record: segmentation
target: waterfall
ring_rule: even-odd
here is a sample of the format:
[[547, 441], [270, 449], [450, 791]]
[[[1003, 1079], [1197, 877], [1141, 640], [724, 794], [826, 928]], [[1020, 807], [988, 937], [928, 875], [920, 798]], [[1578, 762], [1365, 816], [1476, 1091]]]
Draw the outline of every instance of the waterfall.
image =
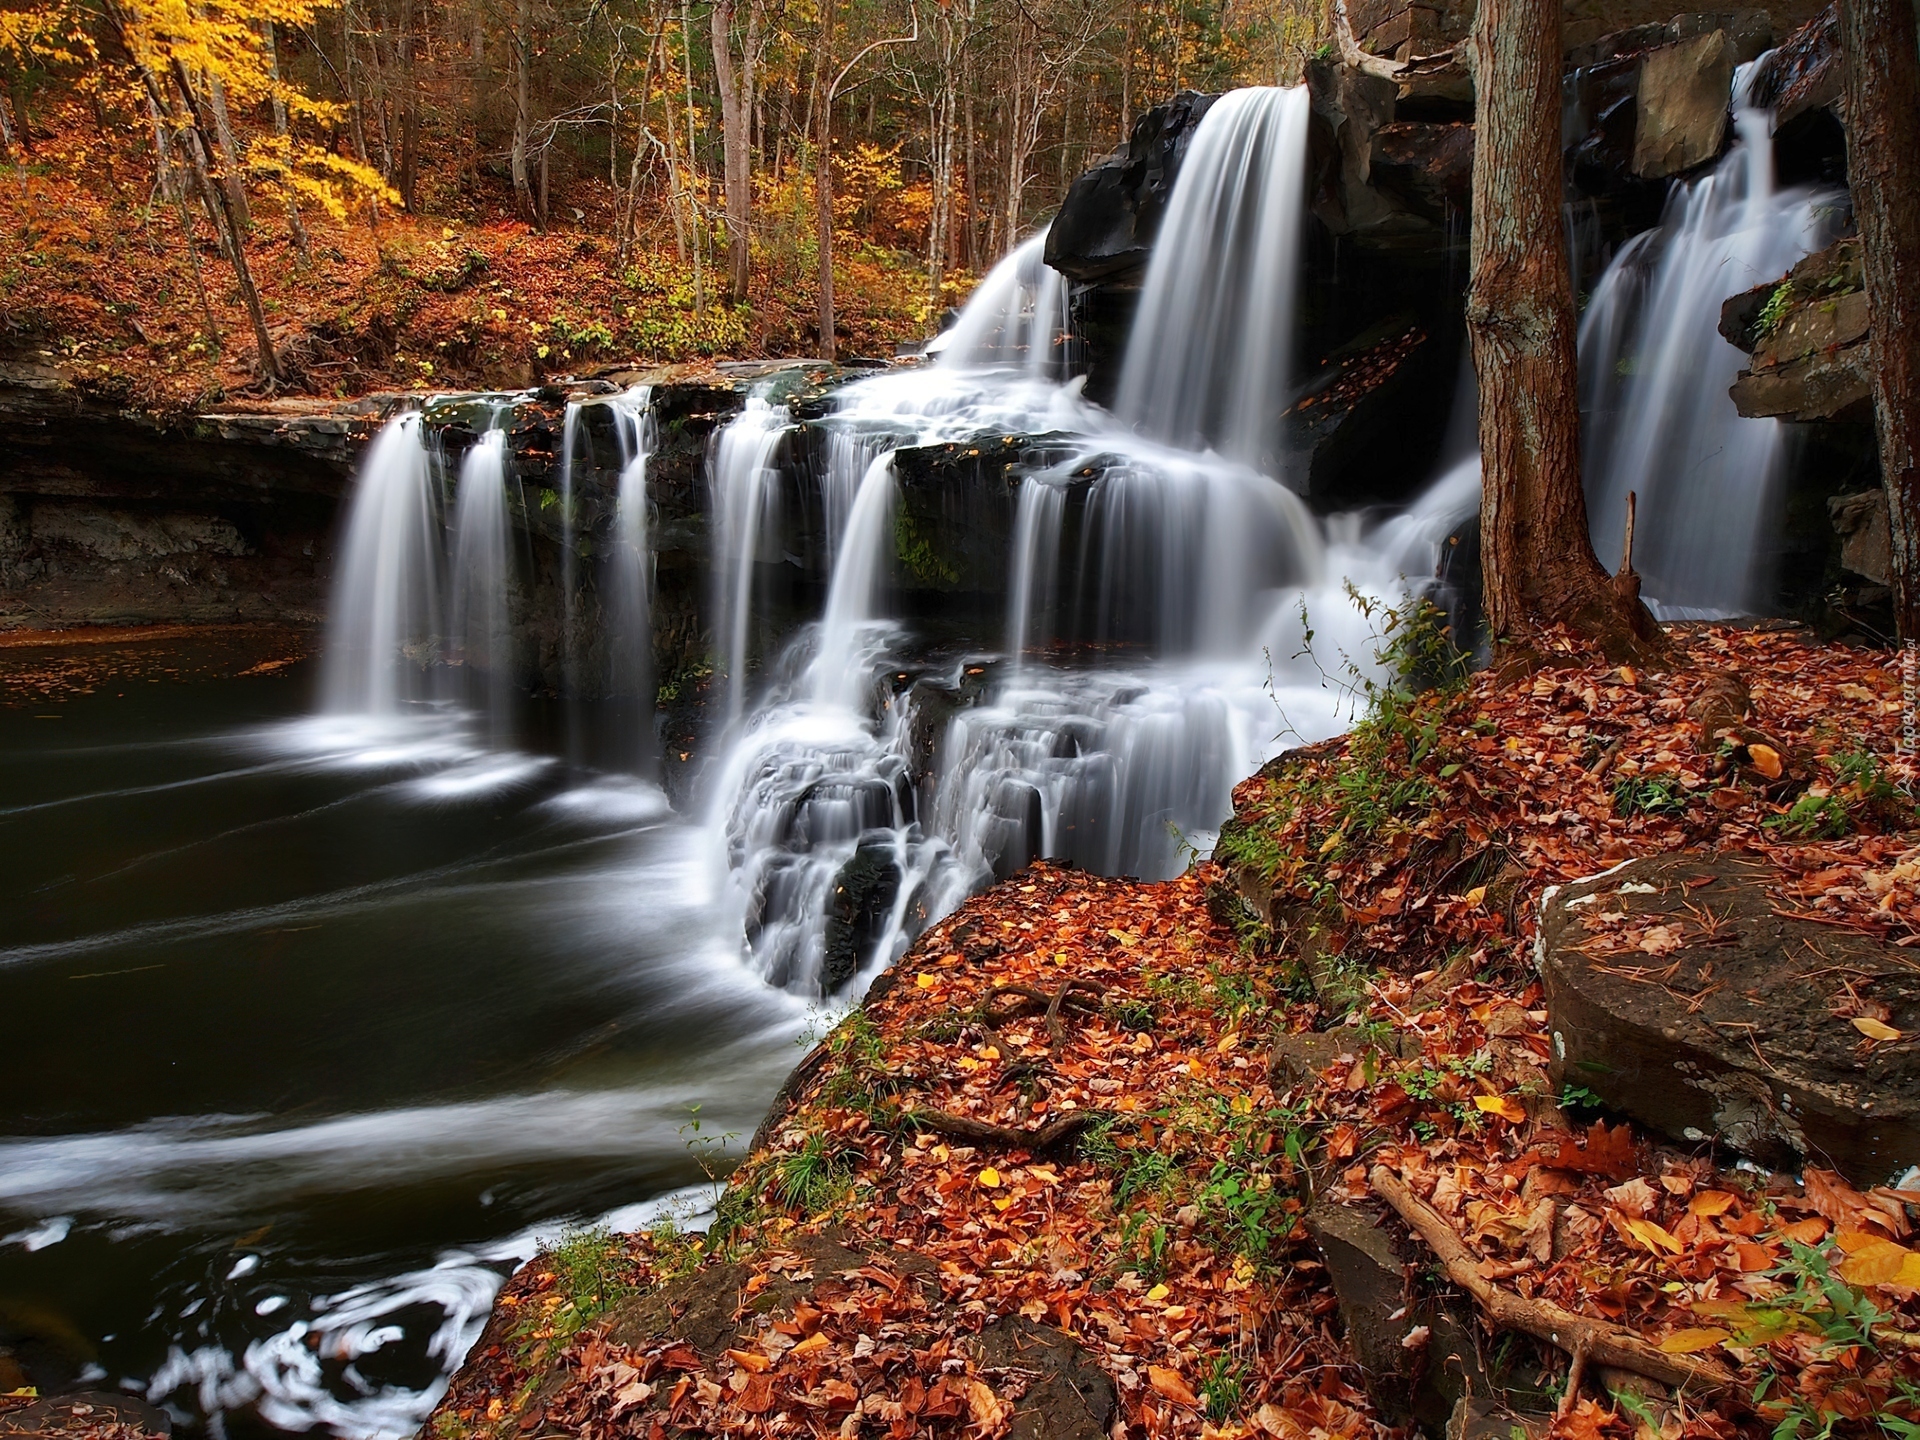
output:
[[896, 489], [891, 450], [871, 462], [849, 513], [840, 562], [835, 565], [825, 611], [820, 627], [817, 655], [809, 671], [812, 696], [823, 703], [855, 708], [864, 690], [871, 661], [871, 631], [893, 553]]
[[654, 563], [650, 547], [647, 475], [654, 439], [650, 386], [637, 386], [609, 400], [621, 451], [605, 612], [613, 690], [624, 711], [621, 727], [631, 739], [630, 760], [637, 769], [651, 764], [653, 748], [651, 726], [654, 696], [651, 612]]
[[1747, 108], [1737, 115], [1737, 143], [1712, 174], [1671, 191], [1661, 225], [1626, 245], [1598, 282], [1579, 327], [1586, 486], [1594, 546], [1609, 569], [1622, 555], [1626, 494], [1637, 493], [1634, 561], [1649, 599], [1669, 618], [1748, 612], [1762, 604], [1768, 577], [1762, 539], [1777, 518], [1783, 430], [1778, 420], [1740, 418], [1727, 392], [1745, 358], [1717, 332], [1720, 307], [1729, 296], [1775, 279], [1830, 238], [1828, 218], [1840, 197], [1801, 189], [1775, 190], [1768, 116]]
[[727, 701], [725, 724], [736, 725], [743, 713], [748, 649], [756, 568], [763, 558], [776, 558], [781, 474], [773, 459], [792, 422], [786, 406], [769, 403], [769, 387], [759, 387], [749, 396], [741, 413], [718, 432], [708, 466], [715, 527], [716, 634], [723, 639]]
[[1308, 93], [1303, 87], [1234, 90], [1212, 105], [1195, 131], [1168, 202], [1129, 339], [1115, 408], [1118, 417], [1146, 435], [1189, 449], [1206, 448], [1268, 474], [1280, 473], [1280, 418], [1287, 407], [1294, 306], [1307, 175]]
[[408, 412], [388, 422], [368, 449], [349, 507], [331, 597], [322, 680], [322, 704], [326, 712], [390, 717], [399, 713], [403, 703], [427, 697], [424, 671], [440, 628], [440, 538], [430, 468], [418, 413]]
[[1052, 615], [1058, 594], [1058, 564], [1067, 490], [1065, 486], [1031, 476], [1020, 487], [1013, 540], [1013, 565], [1006, 624], [1006, 647], [1016, 669], [1023, 665], [1028, 645], [1042, 636]]
[[964, 371], [1008, 366], [1034, 382], [1066, 379], [1066, 342], [1070, 332], [1066, 278], [1043, 262], [1047, 228], [1043, 228], [996, 265], [982, 281], [959, 319], [932, 349], [941, 368]]
[[448, 660], [459, 667], [466, 702], [481, 709], [486, 717], [488, 739], [495, 748], [505, 748], [511, 741], [514, 672], [508, 610], [510, 559], [504, 432], [496, 425], [482, 434], [463, 459], [455, 499]]

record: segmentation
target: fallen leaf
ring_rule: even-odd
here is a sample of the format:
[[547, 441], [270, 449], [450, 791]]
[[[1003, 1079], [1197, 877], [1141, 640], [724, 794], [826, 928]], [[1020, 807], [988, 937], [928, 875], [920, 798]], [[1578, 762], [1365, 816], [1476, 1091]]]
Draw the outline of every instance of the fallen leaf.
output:
[[1763, 743], [1754, 743], [1747, 747], [1749, 759], [1754, 768], [1769, 780], [1779, 779], [1785, 769], [1779, 752], [1772, 747]]
[[1676, 1331], [1662, 1338], [1658, 1347], [1662, 1352], [1670, 1354], [1693, 1354], [1711, 1348], [1730, 1338], [1728, 1332], [1709, 1328], [1689, 1328]]
[[1895, 1041], [1902, 1037], [1901, 1031], [1879, 1020], [1866, 1016], [1857, 1016], [1850, 1021], [1855, 1029], [1872, 1041]]
[[1150, 1365], [1148, 1369], [1149, 1382], [1155, 1391], [1178, 1404], [1192, 1408], [1198, 1408], [1199, 1402], [1197, 1397], [1177, 1371], [1166, 1367]]
[[773, 1363], [766, 1355], [757, 1352], [729, 1349], [726, 1354], [735, 1364], [748, 1371], [757, 1373], [767, 1370]]
[[1737, 1197], [1730, 1192], [1713, 1190], [1707, 1190], [1696, 1193], [1689, 1202], [1688, 1209], [1692, 1214], [1705, 1218], [1716, 1217], [1725, 1213], [1736, 1203]]
[[1527, 1117], [1525, 1107], [1515, 1098], [1492, 1095], [1480, 1095], [1475, 1097], [1475, 1106], [1480, 1112], [1496, 1115], [1510, 1123], [1517, 1124], [1524, 1122]]
[[978, 1177], [978, 1183], [985, 1188], [998, 1188], [1002, 1182], [999, 1172], [994, 1167], [990, 1166], [982, 1169]]
[[1628, 1234], [1651, 1252], [1658, 1254], [1663, 1250], [1672, 1254], [1679, 1254], [1685, 1248], [1678, 1239], [1656, 1223], [1648, 1220], [1627, 1217], [1622, 1219], [1621, 1225]]

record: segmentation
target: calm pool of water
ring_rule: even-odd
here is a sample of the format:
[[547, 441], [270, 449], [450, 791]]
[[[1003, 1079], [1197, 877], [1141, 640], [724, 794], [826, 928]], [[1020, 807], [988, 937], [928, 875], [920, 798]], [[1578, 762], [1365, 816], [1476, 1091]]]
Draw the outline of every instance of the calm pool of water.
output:
[[351, 1437], [410, 1433], [481, 1326], [499, 1281], [539, 1238], [608, 1215], [631, 1227], [666, 1205], [697, 1211], [706, 1195], [701, 1146], [714, 1135], [750, 1133], [817, 1016], [740, 968], [736, 936], [712, 901], [707, 835], [634, 779], [573, 770], [550, 755], [487, 753], [445, 714], [387, 727], [311, 719], [305, 665], [245, 678], [158, 678], [0, 708], [0, 1339], [45, 1386], [84, 1376], [151, 1396], [188, 1424], [226, 1433], [315, 1427]]

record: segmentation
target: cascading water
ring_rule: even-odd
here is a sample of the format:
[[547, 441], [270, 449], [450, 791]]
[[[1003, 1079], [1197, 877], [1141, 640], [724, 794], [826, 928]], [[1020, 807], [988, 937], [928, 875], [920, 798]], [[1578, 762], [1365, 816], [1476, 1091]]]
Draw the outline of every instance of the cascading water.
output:
[[771, 403], [764, 387], [750, 394], [741, 413], [718, 432], [709, 461], [712, 512], [716, 518], [714, 563], [716, 631], [722, 642], [727, 690], [726, 721], [731, 726], [741, 718], [746, 698], [746, 674], [756, 570], [763, 557], [776, 557], [781, 475], [773, 460], [792, 423], [787, 407]]
[[1306, 183], [1309, 100], [1305, 87], [1258, 87], [1230, 92], [1210, 107], [1193, 135], [1155, 245], [1127, 350], [1115, 408], [1118, 416], [1144, 434], [1186, 448], [1206, 448], [1268, 474], [1278, 474], [1280, 417], [1287, 406], [1293, 311]]
[[330, 713], [393, 717], [404, 704], [427, 696], [424, 666], [440, 629], [441, 543], [428, 454], [422, 442], [421, 417], [411, 411], [388, 422], [369, 448], [349, 509], [330, 609], [322, 681], [322, 708]]
[[1043, 262], [1048, 231], [1044, 228], [1015, 249], [984, 278], [959, 320], [932, 349], [941, 368], [963, 371], [1005, 367], [1018, 370], [1029, 380], [1044, 382], [1065, 380], [1070, 325], [1066, 278]]
[[496, 426], [482, 434], [463, 459], [455, 497], [448, 658], [460, 670], [462, 699], [486, 714], [488, 741], [498, 750], [511, 742], [513, 674], [508, 606], [511, 554], [505, 456], [505, 433]]
[[1828, 226], [1840, 196], [1775, 187], [1768, 115], [1745, 108], [1737, 116], [1738, 142], [1712, 175], [1673, 190], [1660, 227], [1629, 241], [1599, 281], [1580, 324], [1584, 461], [1590, 521], [1596, 552], [1611, 567], [1622, 553], [1627, 493], [1637, 494], [1634, 561], [1649, 599], [1671, 619], [1747, 612], [1761, 606], [1768, 576], [1761, 541], [1777, 514], [1783, 431], [1779, 421], [1739, 417], [1728, 392], [1744, 358], [1716, 329], [1723, 300], [1776, 278], [1831, 238]]
[[650, 387], [640, 386], [609, 399], [621, 452], [616, 494], [612, 549], [608, 564], [606, 615], [613, 695], [626, 711], [619, 728], [630, 738], [629, 759], [635, 769], [647, 769], [652, 762], [653, 652], [651, 616], [654, 563], [649, 543], [648, 467], [654, 442]]

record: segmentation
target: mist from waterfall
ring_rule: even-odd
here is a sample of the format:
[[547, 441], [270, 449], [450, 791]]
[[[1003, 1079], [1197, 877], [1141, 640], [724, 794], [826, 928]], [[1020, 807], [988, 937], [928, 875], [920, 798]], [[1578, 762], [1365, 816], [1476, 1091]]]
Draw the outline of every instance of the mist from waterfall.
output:
[[1634, 560], [1648, 598], [1669, 619], [1747, 613], [1761, 607], [1770, 574], [1762, 538], [1777, 527], [1784, 428], [1778, 420], [1741, 418], [1728, 392], [1746, 357], [1717, 332], [1721, 304], [1732, 295], [1777, 279], [1808, 253], [1828, 243], [1838, 196], [1804, 188], [1776, 189], [1768, 115], [1746, 108], [1737, 113], [1737, 142], [1711, 175], [1672, 189], [1661, 224], [1625, 245], [1596, 286], [1579, 326], [1585, 474], [1590, 524], [1596, 552], [1610, 569], [1622, 555], [1628, 492], [1637, 494]]

